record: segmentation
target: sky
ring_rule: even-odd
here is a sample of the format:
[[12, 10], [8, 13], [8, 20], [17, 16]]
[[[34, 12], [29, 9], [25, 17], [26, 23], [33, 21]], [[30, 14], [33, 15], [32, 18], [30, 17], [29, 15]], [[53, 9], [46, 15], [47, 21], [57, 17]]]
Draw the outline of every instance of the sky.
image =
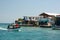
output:
[[37, 16], [42, 13], [45, 12], [59, 13], [60, 13], [60, 0], [0, 0], [0, 23], [11, 23], [15, 21], [15, 20], [19, 18], [23, 18], [23, 16]]

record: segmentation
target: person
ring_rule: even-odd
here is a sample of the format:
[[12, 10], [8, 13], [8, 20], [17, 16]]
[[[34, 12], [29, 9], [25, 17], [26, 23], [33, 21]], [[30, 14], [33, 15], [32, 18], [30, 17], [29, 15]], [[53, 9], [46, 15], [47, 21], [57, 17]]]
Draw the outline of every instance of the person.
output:
[[19, 28], [19, 24], [16, 24], [15, 27], [18, 28]]

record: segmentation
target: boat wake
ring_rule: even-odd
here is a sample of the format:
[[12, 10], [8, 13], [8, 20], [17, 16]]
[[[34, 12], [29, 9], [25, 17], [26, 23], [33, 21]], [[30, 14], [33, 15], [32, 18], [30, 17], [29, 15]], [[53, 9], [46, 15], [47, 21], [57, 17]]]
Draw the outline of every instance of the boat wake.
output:
[[8, 30], [8, 29], [0, 27], [0, 30]]
[[20, 32], [22, 30], [17, 30]]
[[[2, 27], [1, 28], [0, 26], [0, 30], [7, 30], [5, 31], [10, 30]], [[18, 31], [20, 32], [22, 30], [19, 29]], [[15, 31], [17, 30], [15, 30], [13, 28], [12, 32], [13, 30]]]

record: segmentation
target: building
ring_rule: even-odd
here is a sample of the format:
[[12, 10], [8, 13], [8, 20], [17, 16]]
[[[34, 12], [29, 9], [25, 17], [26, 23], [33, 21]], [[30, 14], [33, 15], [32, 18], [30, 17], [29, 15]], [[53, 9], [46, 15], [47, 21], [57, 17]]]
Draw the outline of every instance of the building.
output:
[[[38, 16], [24, 16], [24, 18], [23, 19], [25, 24], [31, 24], [35, 25], [39, 25], [43, 24], [39, 22], [42, 20], [47, 22], [48, 19], [48, 22], [46, 26], [48, 25], [49, 26], [53, 25], [52, 24], [52, 20], [56, 19], [55, 18], [55, 16], [53, 15], [51, 15], [47, 13], [42, 13]], [[45, 24], [47, 23], [42, 23]]]
[[60, 15], [56, 15], [56, 17], [54, 18], [56, 18], [54, 27], [52, 29], [56, 30], [60, 30]]
[[42, 27], [51, 27], [54, 22], [55, 18], [55, 16], [54, 15], [50, 15], [47, 13], [42, 13], [38, 16], [42, 16], [42, 17], [39, 22], [39, 25]]
[[39, 25], [39, 22], [40, 16], [24, 16], [24, 18], [22, 19], [24, 19], [26, 24], [28, 24]]
[[18, 20], [18, 23], [23, 25], [27, 25], [40, 26], [52, 26], [53, 23], [54, 25], [55, 17], [56, 15], [60, 15], [58, 14], [57, 14], [53, 13], [55, 14], [51, 13], [44, 12], [40, 14], [38, 15], [40, 16], [24, 16], [22, 20], [20, 17]]

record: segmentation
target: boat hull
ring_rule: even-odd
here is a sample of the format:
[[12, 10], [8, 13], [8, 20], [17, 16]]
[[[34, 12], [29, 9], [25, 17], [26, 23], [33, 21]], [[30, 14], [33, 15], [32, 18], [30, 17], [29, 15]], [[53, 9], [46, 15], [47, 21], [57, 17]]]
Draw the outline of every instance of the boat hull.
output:
[[18, 28], [16, 29], [8, 29], [8, 31], [19, 31], [21, 29]]

